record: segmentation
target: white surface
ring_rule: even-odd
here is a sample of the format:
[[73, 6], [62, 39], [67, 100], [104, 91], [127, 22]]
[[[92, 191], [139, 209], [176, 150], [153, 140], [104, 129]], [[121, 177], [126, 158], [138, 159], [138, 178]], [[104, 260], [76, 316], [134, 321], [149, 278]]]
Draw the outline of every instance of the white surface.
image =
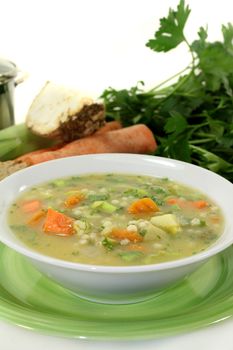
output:
[[[71, 84], [80, 89], [89, 90], [98, 95], [102, 90], [110, 85], [117, 88], [128, 87], [143, 79], [147, 86], [152, 86], [183, 68], [189, 61], [189, 57], [185, 48], [181, 46], [173, 52], [165, 54], [155, 54], [143, 45], [153, 35], [160, 17], [166, 15], [169, 6], [176, 6], [177, 0], [61, 0], [56, 1], [40, 0], [0, 0], [1, 18], [0, 24], [1, 38], [0, 56], [4, 56], [16, 62], [18, 66], [30, 74], [28, 81], [16, 89], [16, 120], [22, 122], [32, 99], [46, 80], [50, 79], [67, 84]], [[72, 349], [96, 350], [113, 349], [142, 349], [145, 345], [147, 349], [195, 350], [199, 348], [217, 350], [221, 348], [228, 350], [233, 350], [233, 321], [228, 321], [207, 329], [178, 337], [165, 339], [160, 341], [141, 342], [117, 343], [83, 342], [39, 335], [0, 322], [0, 339], [1, 349], [8, 350], [38, 350], [46, 346], [49, 350]], [[232, 0], [211, 1], [213, 0], [188, 0], [192, 11], [186, 33], [189, 39], [193, 40], [199, 26], [208, 24], [210, 37], [215, 39], [220, 36], [220, 27], [222, 23], [233, 22], [232, 12], [233, 6]]]

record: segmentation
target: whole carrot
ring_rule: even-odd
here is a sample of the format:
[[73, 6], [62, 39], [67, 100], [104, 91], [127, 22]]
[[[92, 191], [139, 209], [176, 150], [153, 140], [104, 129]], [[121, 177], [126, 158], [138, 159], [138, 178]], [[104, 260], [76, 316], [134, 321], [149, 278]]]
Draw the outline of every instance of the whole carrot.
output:
[[[95, 133], [93, 135], [103, 134], [104, 133], [115, 130], [121, 129], [122, 127], [121, 123], [117, 121], [110, 121], [112, 122], [108, 122]], [[28, 159], [29, 156], [39, 154], [46, 152], [57, 150], [63, 147], [64, 146], [64, 142], [63, 144], [59, 144], [51, 147], [45, 148], [40, 149], [26, 154], [17, 158], [18, 161], [22, 161], [22, 163], [25, 159], [25, 155]]]
[[146, 126], [142, 124], [138, 124], [130, 127], [120, 129], [101, 134], [96, 134], [92, 136], [77, 140], [65, 145], [57, 150], [25, 155], [19, 158], [20, 160], [26, 162], [29, 166], [50, 160], [66, 157], [78, 155], [106, 153], [134, 153], [145, 154], [152, 153], [157, 149], [157, 145], [151, 130]]
[[98, 130], [96, 131], [95, 135], [97, 134], [101, 134], [103, 133], [112, 131], [117, 130], [122, 128], [122, 126], [120, 122], [116, 121], [110, 121], [112, 122], [108, 122]]

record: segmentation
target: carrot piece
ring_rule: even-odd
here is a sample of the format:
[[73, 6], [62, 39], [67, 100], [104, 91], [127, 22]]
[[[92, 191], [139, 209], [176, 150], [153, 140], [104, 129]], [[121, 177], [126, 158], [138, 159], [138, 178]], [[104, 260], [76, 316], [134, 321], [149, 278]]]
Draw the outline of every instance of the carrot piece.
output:
[[[48, 152], [49, 151], [53, 151], [57, 150], [63, 146], [65, 144], [57, 144], [57, 145], [45, 148], [40, 148], [42, 149], [36, 150], [25, 154], [28, 156], [35, 155], [36, 155]], [[23, 155], [19, 157], [16, 159], [19, 161], [24, 161], [24, 155]]]
[[126, 229], [120, 229], [114, 228], [116, 229], [113, 229], [110, 235], [110, 237], [118, 240], [128, 239], [128, 240], [137, 243], [135, 242], [140, 242], [144, 239], [143, 238], [139, 233], [131, 231], [129, 231]]
[[76, 205], [85, 198], [84, 194], [80, 193], [81, 194], [77, 194], [69, 196], [64, 203], [67, 208], [71, 208]]
[[179, 204], [179, 199], [177, 198], [171, 198], [167, 199], [167, 204], [173, 205], [178, 204]]
[[145, 247], [141, 245], [137, 244], [128, 244], [130, 245], [126, 245], [125, 248], [130, 251], [136, 251], [145, 252], [147, 251]]
[[128, 213], [133, 214], [137, 214], [146, 213], [155, 212], [159, 211], [159, 209], [155, 202], [150, 198], [142, 198], [132, 203], [128, 208]]
[[167, 200], [167, 204], [173, 205], [176, 204], [180, 206], [182, 208], [189, 208], [187, 207], [198, 209], [202, 209], [207, 207], [208, 206], [208, 202], [204, 200], [192, 201], [184, 200], [177, 198], [170, 198]]
[[74, 141], [54, 151], [49, 151], [35, 154], [31, 153], [28, 155], [26, 154], [19, 159], [25, 162], [28, 166], [55, 159], [72, 156], [89, 154], [108, 153], [139, 153], [143, 154], [152, 153], [157, 149], [157, 145], [152, 132], [146, 125], [142, 124], [136, 125], [108, 132], [97, 134]]
[[187, 207], [189, 202], [181, 199], [179, 198], [170, 198], [168, 199], [167, 200], [167, 204], [172, 205], [178, 205], [182, 208], [183, 208]]
[[42, 205], [40, 201], [38, 200], [32, 200], [24, 202], [23, 202], [21, 206], [21, 207], [23, 211], [23, 212], [28, 213], [34, 212], [40, 209]]
[[61, 213], [50, 208], [49, 208], [47, 212], [46, 218], [43, 227], [43, 231], [48, 234], [54, 235], [67, 236], [74, 235], [75, 231], [73, 227], [73, 219]]
[[193, 207], [198, 209], [202, 209], [207, 207], [208, 206], [208, 202], [204, 200], [200, 200], [196, 201], [193, 201], [192, 204]]
[[213, 224], [219, 224], [220, 222], [220, 217], [216, 215], [214, 216], [210, 216], [210, 219]]
[[28, 222], [28, 225], [33, 226], [38, 224], [41, 220], [41, 219], [45, 217], [46, 213], [46, 211], [44, 210], [39, 210], [38, 212], [34, 214]]

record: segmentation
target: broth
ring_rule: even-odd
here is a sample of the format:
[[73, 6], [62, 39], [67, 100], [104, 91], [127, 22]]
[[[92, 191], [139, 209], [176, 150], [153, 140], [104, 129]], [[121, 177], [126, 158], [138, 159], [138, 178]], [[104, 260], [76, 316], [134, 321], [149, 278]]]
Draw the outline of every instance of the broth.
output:
[[13, 232], [25, 245], [42, 254], [69, 261], [88, 264], [116, 266], [122, 266], [151, 264], [184, 258], [206, 249], [217, 240], [223, 230], [223, 217], [219, 208], [212, 200], [200, 192], [196, 190], [165, 178], [119, 174], [93, 174], [82, 176], [76, 176], [54, 180], [31, 188], [23, 193], [11, 206], [9, 212], [9, 224]]

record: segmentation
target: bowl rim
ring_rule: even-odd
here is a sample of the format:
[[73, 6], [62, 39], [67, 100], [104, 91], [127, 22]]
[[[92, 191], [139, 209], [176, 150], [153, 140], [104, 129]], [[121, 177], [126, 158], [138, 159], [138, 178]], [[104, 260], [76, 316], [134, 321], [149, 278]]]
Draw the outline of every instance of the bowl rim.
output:
[[[206, 260], [229, 247], [233, 242], [233, 234], [231, 239], [220, 243], [222, 244], [216, 244], [218, 241], [213, 245], [201, 252], [194, 255], [179, 259], [160, 263], [144, 265], [118, 266], [120, 265], [114, 266], [87, 264], [75, 262], [72, 262], [56, 258], [39, 253], [25, 246], [18, 244], [7, 238], [0, 235], [0, 242], [1, 242], [19, 253], [33, 260], [58, 267], [74, 270], [90, 272], [118, 274], [147, 272], [152, 271], [159, 271], [175, 269], [177, 268], [199, 263]], [[103, 154], [96, 154], [76, 156], [53, 160], [35, 165], [17, 172], [0, 181], [0, 185], [6, 181], [10, 181], [18, 177], [19, 174], [28, 173], [31, 169], [47, 167], [56, 163], [62, 163], [83, 158], [91, 160], [92, 159], [110, 158], [112, 159], [116, 157], [125, 158], [130, 157], [142, 161], [145, 159], [153, 160], [155, 162], [167, 162], [164, 164], [178, 164], [190, 169], [197, 168], [204, 173], [208, 173], [227, 184], [232, 186], [231, 182], [219, 175], [211, 171], [196, 165], [173, 159], [157, 156], [122, 153], [105, 153]], [[225, 226], [223, 233], [231, 228]], [[7, 232], [12, 232], [8, 226], [7, 228]], [[9, 209], [9, 202], [7, 207]]]

